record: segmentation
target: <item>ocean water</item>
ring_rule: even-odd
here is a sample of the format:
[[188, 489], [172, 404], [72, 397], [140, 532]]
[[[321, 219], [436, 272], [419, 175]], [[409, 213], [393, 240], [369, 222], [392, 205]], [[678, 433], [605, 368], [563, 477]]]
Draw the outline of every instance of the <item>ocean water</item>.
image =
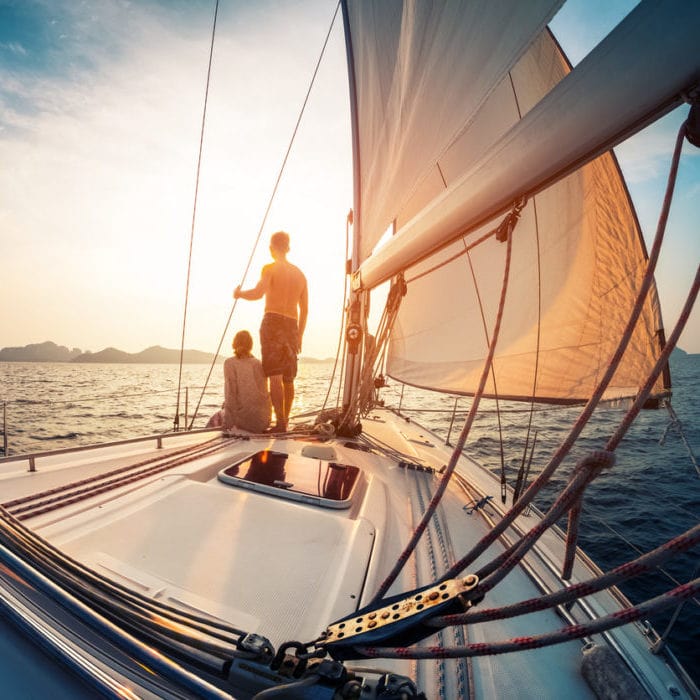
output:
[[[116, 440], [139, 434], [155, 434], [173, 429], [177, 405], [178, 367], [167, 365], [29, 363], [0, 363], [0, 409], [3, 413], [8, 454], [28, 453]], [[615, 467], [595, 480], [586, 493], [579, 543], [604, 571], [639, 555], [695, 525], [700, 519], [700, 478], [676, 429], [669, 428], [669, 413], [663, 410], [642, 412], [619, 448]], [[521, 404], [500, 403], [503, 457], [502, 461], [495, 402], [484, 402], [467, 443], [469, 452], [495, 473], [503, 470], [512, 485], [522, 461], [529, 414]], [[386, 404], [398, 408], [445, 439], [450, 434], [454, 443], [470, 401], [462, 398], [457, 401], [454, 425], [450, 428], [456, 398], [419, 391], [390, 381], [380, 394]], [[700, 460], [700, 356], [684, 356], [671, 361], [674, 389], [673, 405], [692, 453]], [[209, 366], [189, 364], [183, 368], [179, 406], [181, 428], [199, 404], [194, 427], [202, 427], [220, 405], [224, 391], [221, 366], [215, 367], [204, 393]], [[621, 408], [604, 408], [593, 419], [536, 504], [544, 510], [558, 494], [577, 459], [591, 450], [602, 448], [625, 413]], [[581, 409], [540, 407], [533, 415], [532, 427], [537, 433], [531, 468], [533, 477], [564, 438]], [[656, 595], [698, 575], [700, 552], [681, 554], [661, 570], [620, 586], [633, 602]], [[669, 646], [700, 685], [700, 602], [687, 601], [669, 634]], [[301, 363], [293, 415], [316, 411], [324, 402], [333, 366], [327, 363]], [[660, 634], [667, 628], [672, 609], [649, 620]], [[331, 390], [327, 407], [336, 405], [337, 388]]]

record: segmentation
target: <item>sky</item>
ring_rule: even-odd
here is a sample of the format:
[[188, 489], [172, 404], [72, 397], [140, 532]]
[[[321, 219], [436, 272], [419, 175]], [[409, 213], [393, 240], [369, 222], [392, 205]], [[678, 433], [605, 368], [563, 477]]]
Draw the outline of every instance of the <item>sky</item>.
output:
[[[214, 0], [0, 0], [0, 348], [47, 341], [94, 352], [110, 346], [134, 353], [156, 344], [177, 349], [181, 340], [198, 156], [214, 5]], [[288, 0], [248, 2], [221, 0], [212, 68], [194, 226], [185, 347], [214, 352], [227, 325], [235, 285], [253, 286], [268, 257], [268, 235], [281, 228], [292, 234], [290, 260], [304, 269], [309, 281], [310, 317], [302, 354], [323, 358], [336, 354], [343, 296], [346, 216], [353, 203], [348, 93], [341, 22], [338, 16], [276, 195], [264, 225], [263, 219], [335, 9], [334, 0]], [[696, 203], [700, 188], [700, 158], [686, 145], [664, 253], [657, 275], [666, 329], [671, 329], [700, 258]], [[679, 109], [617, 149], [647, 242], [653, 237], [675, 133], [686, 112]], [[577, 63], [636, 3], [626, 1], [575, 0], [560, 11], [551, 26], [573, 63]], [[263, 303], [239, 302], [224, 341], [224, 353], [236, 329], [258, 330]], [[695, 314], [679, 345], [688, 352], [700, 352], [700, 324]]]

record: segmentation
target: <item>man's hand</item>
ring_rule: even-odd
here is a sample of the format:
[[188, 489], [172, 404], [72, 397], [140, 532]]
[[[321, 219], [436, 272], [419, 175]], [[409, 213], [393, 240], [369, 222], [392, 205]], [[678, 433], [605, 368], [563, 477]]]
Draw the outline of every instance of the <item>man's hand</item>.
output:
[[233, 298], [236, 299], [240, 298], [241, 287], [239, 284], [234, 290], [233, 294]]

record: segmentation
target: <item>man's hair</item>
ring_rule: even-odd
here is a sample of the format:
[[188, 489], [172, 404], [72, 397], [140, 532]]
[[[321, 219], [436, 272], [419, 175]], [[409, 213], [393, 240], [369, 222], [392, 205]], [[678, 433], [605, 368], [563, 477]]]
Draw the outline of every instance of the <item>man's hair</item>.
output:
[[239, 357], [245, 357], [251, 354], [253, 344], [253, 340], [251, 334], [246, 330], [240, 330], [234, 337], [232, 345], [236, 356]]
[[290, 239], [289, 234], [283, 231], [279, 231], [272, 234], [270, 241], [270, 246], [282, 252], [288, 252], [290, 245], [289, 246]]

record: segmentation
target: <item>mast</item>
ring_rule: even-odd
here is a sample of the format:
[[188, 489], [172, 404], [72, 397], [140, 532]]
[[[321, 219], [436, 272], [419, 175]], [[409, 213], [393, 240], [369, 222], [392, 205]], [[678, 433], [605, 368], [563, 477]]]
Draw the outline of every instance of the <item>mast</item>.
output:
[[[362, 206], [361, 197], [361, 181], [357, 92], [353, 47], [347, 0], [341, 0], [341, 5], [347, 58], [351, 121], [353, 161], [353, 229], [351, 258], [347, 272], [354, 277], [360, 265], [361, 215]], [[345, 346], [344, 351], [346, 355], [343, 400], [343, 407], [349, 406], [354, 393], [358, 390], [361, 372], [363, 341], [366, 331], [366, 319], [364, 294], [358, 290], [353, 288], [350, 293], [346, 317]]]

